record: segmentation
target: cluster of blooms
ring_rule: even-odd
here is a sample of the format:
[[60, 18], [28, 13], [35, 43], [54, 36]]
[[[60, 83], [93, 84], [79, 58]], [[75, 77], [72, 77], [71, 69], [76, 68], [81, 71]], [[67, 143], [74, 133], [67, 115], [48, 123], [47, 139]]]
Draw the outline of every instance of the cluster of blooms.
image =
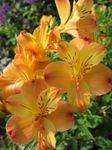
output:
[[[11, 63], [4, 69], [0, 76], [0, 88], [2, 89], [1, 102], [0, 109], [5, 109], [12, 114], [11, 118], [7, 121], [6, 130], [9, 136], [13, 143], [18, 144], [25, 144], [33, 139], [37, 139], [37, 150], [43, 150], [54, 149], [56, 144], [55, 133], [58, 131], [64, 131], [72, 128], [74, 121], [73, 112], [81, 112], [85, 111], [88, 107], [90, 102], [90, 97], [93, 95], [101, 95], [106, 93], [112, 89], [112, 70], [100, 63], [105, 54], [105, 50], [104, 46], [97, 43], [93, 41], [93, 34], [97, 29], [96, 19], [94, 14], [93, 7], [93, 0], [80, 0], [77, 2], [74, 1], [72, 11], [70, 6], [69, 0], [54, 0], [60, 17], [60, 25], [55, 25], [55, 19], [51, 16], [43, 16], [40, 21], [40, 25], [34, 30], [33, 35], [25, 31], [22, 31], [17, 38], [18, 45], [15, 50], [15, 56]], [[60, 61], [52, 62], [48, 54], [54, 52], [54, 51], [59, 53]], [[72, 40], [68, 42], [61, 39], [61, 34], [64, 33], [70, 34], [73, 38]], [[68, 100], [63, 102], [62, 95], [66, 91], [68, 95]]]

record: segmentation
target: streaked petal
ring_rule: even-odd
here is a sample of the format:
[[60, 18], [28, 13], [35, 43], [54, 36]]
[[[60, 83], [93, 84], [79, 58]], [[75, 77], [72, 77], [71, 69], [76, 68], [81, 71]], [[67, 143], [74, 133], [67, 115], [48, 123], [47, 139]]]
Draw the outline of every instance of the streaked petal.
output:
[[80, 52], [80, 62], [79, 66], [80, 64], [80, 68], [82, 72], [82, 73], [86, 73], [90, 71], [92, 67], [94, 67], [96, 65], [103, 59], [105, 52], [104, 46], [96, 43], [94, 42], [92, 43], [91, 43], [85, 46]]
[[45, 68], [44, 75], [46, 81], [49, 85], [59, 87], [57, 88], [62, 88], [66, 89], [64, 88], [68, 87], [69, 83], [71, 79], [71, 70], [68, 64], [67, 64], [63, 62], [53, 62], [55, 63], [51, 63]]
[[59, 55], [62, 60], [69, 64], [70, 67], [74, 65], [76, 63], [78, 58], [79, 58], [79, 51], [76, 46], [72, 43], [71, 42], [67, 42], [63, 41], [65, 42], [60, 42], [59, 47], [60, 55]]
[[56, 143], [55, 134], [56, 130], [54, 125], [49, 119], [45, 118], [44, 119], [44, 124], [45, 130], [44, 135], [45, 139], [49, 146], [49, 147], [52, 146], [52, 148], [55, 148]]
[[18, 144], [25, 144], [32, 140], [35, 132], [34, 131], [35, 127], [34, 129], [33, 123], [33, 119], [35, 118], [28, 118], [30, 117], [24, 118], [20, 118], [16, 116], [12, 116], [7, 122], [6, 126], [6, 130], [9, 136], [13, 143]]
[[61, 20], [61, 24], [64, 25], [66, 22], [70, 14], [70, 4], [69, 0], [55, 0], [55, 1], [59, 15]]
[[79, 36], [84, 39], [94, 40], [93, 39], [93, 33], [98, 29], [95, 18], [91, 15], [87, 15], [86, 17], [79, 19], [79, 20], [76, 24]]
[[33, 35], [25, 31], [22, 31], [19, 35], [17, 39], [19, 45], [26, 50], [28, 50], [33, 53], [34, 52], [36, 52], [37, 44], [34, 37], [33, 36]]
[[10, 63], [9, 63], [7, 67], [3, 70], [3, 72], [0, 76], [0, 88], [4, 87], [13, 83], [17, 80], [19, 79], [18, 70], [14, 64], [12, 63], [14, 62]]
[[77, 5], [78, 5], [78, 9], [81, 16], [85, 16], [85, 15], [89, 14], [92, 9], [93, 5], [93, 0], [78, 0]]
[[56, 110], [56, 109], [58, 105], [58, 103], [61, 98], [59, 95], [58, 97], [59, 93], [59, 89], [58, 89], [54, 87], [50, 87], [50, 88], [45, 89], [47, 90], [42, 91], [40, 95], [39, 96], [38, 101], [37, 99], [38, 107], [40, 108], [40, 112], [43, 111], [41, 112], [45, 115], [47, 115], [51, 113]]
[[88, 107], [90, 103], [90, 96], [88, 95], [91, 95], [83, 91], [83, 87], [80, 88], [78, 92], [76, 88], [71, 86], [73, 88], [69, 90], [68, 93], [69, 99], [69, 103], [73, 106], [74, 112], [84, 112]]
[[34, 37], [38, 40], [35, 41], [41, 46], [42, 46], [43, 49], [46, 49], [47, 46], [49, 41], [49, 36], [48, 29], [50, 26], [50, 22], [54, 20], [53, 19], [52, 16], [42, 16], [41, 20], [40, 21], [40, 26], [35, 29], [33, 33]]
[[48, 118], [52, 121], [55, 126], [57, 131], [64, 131], [69, 129], [73, 127], [74, 123], [73, 110], [72, 106], [68, 103], [64, 102], [59, 102], [59, 104], [56, 110], [49, 115]]
[[108, 92], [112, 89], [112, 70], [105, 66], [106, 65], [100, 64], [96, 66], [85, 76], [86, 83], [87, 81], [89, 88], [90, 86], [90, 92], [91, 90], [92, 94], [97, 95], [102, 95]]
[[[23, 94], [17, 94], [15, 95], [9, 96], [5, 102], [6, 109], [11, 113], [21, 117], [22, 116], [23, 117], [27, 116], [25, 117], [32, 116], [33, 112], [29, 105], [29, 103], [28, 99], [26, 97], [25, 98]], [[28, 103], [26, 102], [27, 100], [28, 102]]]
[[40, 80], [33, 80], [35, 81], [30, 81], [26, 83], [22, 86], [21, 93], [22, 94], [18, 94], [14, 95], [8, 97], [6, 101], [5, 100], [7, 110], [13, 114], [17, 115], [18, 116], [30, 116], [34, 115], [38, 113], [38, 108], [36, 101], [42, 89], [43, 91], [43, 89], [47, 87], [43, 85], [45, 83]]

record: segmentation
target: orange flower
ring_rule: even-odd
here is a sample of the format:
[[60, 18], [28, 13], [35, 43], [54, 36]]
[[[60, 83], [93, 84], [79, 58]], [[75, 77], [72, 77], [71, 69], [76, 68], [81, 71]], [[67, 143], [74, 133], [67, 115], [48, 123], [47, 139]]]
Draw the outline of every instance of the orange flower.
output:
[[63, 41], [60, 45], [61, 49], [60, 50], [60, 56], [63, 61], [55, 62], [49, 64], [45, 69], [45, 79], [49, 85], [50, 85], [62, 88], [68, 92], [69, 97], [69, 101], [74, 107], [74, 111], [81, 111], [81, 112], [87, 108], [89, 104], [91, 94], [92, 95], [101, 95], [107, 93], [112, 87], [112, 71], [104, 65], [99, 63], [102, 59], [104, 55], [104, 50], [103, 46], [95, 43], [87, 44], [81, 48], [81, 45], [79, 48], [74, 46], [74, 42], [68, 43]]
[[57, 38], [56, 38], [54, 33], [53, 33], [54, 31], [52, 30], [53, 22], [53, 17], [51, 16], [43, 16], [41, 19], [39, 27], [38, 27], [34, 30], [33, 34], [31, 34], [25, 31], [22, 31], [19, 35], [17, 39], [19, 47], [20, 47], [19, 50], [17, 48], [16, 53], [21, 53], [23, 50], [24, 55], [28, 55], [29, 53], [29, 55], [34, 57], [38, 60], [36, 61], [42, 62], [47, 61], [50, 59], [47, 56], [47, 52], [50, 50], [55, 50], [57, 46], [56, 46], [55, 42], [56, 43]]
[[[3, 91], [3, 97], [6, 97], [12, 94], [15, 94], [20, 92], [21, 88], [22, 85], [26, 82], [30, 80], [40, 79], [43, 80], [43, 70], [48, 63], [47, 61], [45, 62], [38, 62], [34, 57], [29, 55], [29, 54], [24, 55], [20, 53], [21, 54], [16, 54], [16, 55], [13, 61], [4, 69], [2, 74], [0, 76], [0, 87]], [[42, 81], [43, 83], [45, 82], [43, 81]]]
[[60, 32], [66, 32], [74, 37], [79, 37], [84, 39], [89, 40], [91, 41], [93, 37], [93, 33], [97, 30], [96, 19], [94, 15], [92, 14], [93, 8], [93, 0], [78, 0], [77, 4], [74, 0], [73, 8], [71, 14], [70, 13], [70, 5], [69, 0], [55, 0], [55, 1], [57, 8], [61, 21], [61, 23], [59, 27]]
[[36, 139], [38, 142], [37, 146], [39, 150], [43, 150], [52, 149], [55, 147], [56, 142], [54, 134], [58, 131], [64, 131], [70, 129], [73, 125], [74, 123], [73, 112], [72, 108], [68, 103], [60, 101], [61, 99], [59, 95], [59, 91], [58, 89], [53, 87], [45, 89], [44, 85], [40, 87], [36, 86], [39, 84], [37, 80], [33, 81], [35, 80], [31, 81], [30, 81], [23, 85], [21, 90], [21, 94], [18, 94], [10, 96], [6, 101], [6, 106], [7, 110], [13, 114], [11, 118], [8, 121], [6, 125], [6, 130], [13, 143], [18, 144], [25, 144], [32, 140], [32, 139]]

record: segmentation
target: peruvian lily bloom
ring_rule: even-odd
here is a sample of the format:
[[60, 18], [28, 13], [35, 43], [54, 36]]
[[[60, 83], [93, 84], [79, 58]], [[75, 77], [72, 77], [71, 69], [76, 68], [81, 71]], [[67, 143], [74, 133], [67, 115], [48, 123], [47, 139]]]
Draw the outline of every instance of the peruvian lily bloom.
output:
[[9, 96], [9, 95], [19, 93], [21, 89], [21, 86], [26, 82], [30, 80], [41, 79], [44, 85], [43, 76], [43, 71], [45, 67], [48, 63], [49, 62], [38, 62], [34, 57], [29, 55], [30, 54], [23, 55], [21, 52], [20, 54], [16, 54], [15, 57], [12, 62], [8, 64], [8, 65], [3, 71], [0, 76], [0, 87], [3, 91], [3, 98]]
[[66, 91], [68, 92], [69, 99], [70, 105], [71, 103], [74, 107], [74, 111], [78, 111], [82, 112], [83, 111], [88, 107], [91, 95], [101, 95], [107, 93], [112, 87], [112, 72], [109, 68], [104, 65], [99, 63], [102, 59], [104, 55], [104, 47], [101, 45], [95, 43], [87, 44], [81, 48], [81, 46], [77, 46], [77, 47], [74, 46], [74, 42], [73, 41], [70, 43], [64, 42], [60, 43], [60, 48], [61, 46], [60, 52], [60, 56], [63, 61], [55, 62], [48, 64], [48, 65], [45, 69], [44, 73], [46, 82], [50, 85], [62, 88]]
[[20, 34], [17, 39], [18, 41], [18, 46], [15, 51], [16, 54], [13, 60], [3, 71], [0, 76], [0, 88], [4, 89], [3, 90], [3, 96], [7, 97], [8, 96], [11, 94], [15, 94], [21, 91], [20, 90], [20, 89], [23, 84], [24, 83], [30, 80], [41, 79], [43, 78], [43, 70], [48, 63], [49, 63], [49, 59], [47, 55], [47, 48], [49, 41], [50, 37], [49, 33], [50, 34], [48, 30], [50, 26], [50, 23], [52, 26], [52, 17], [50, 16], [43, 16], [41, 20], [40, 25], [39, 27], [35, 29], [33, 35], [24, 31], [20, 33]]
[[[21, 51], [24, 51], [24, 54], [29, 53], [29, 55], [30, 55], [34, 56], [37, 60], [37, 61], [41, 62], [48, 61], [49, 59], [47, 55], [47, 52], [50, 50], [55, 50], [56, 48], [56, 44], [55, 44], [58, 39], [55, 36], [52, 29], [53, 23], [54, 21], [52, 16], [44, 16], [41, 18], [40, 25], [34, 30], [33, 34], [31, 34], [25, 31], [22, 31], [19, 35], [17, 39], [19, 47], [20, 47]], [[18, 52], [18, 48], [17, 47], [16, 53]], [[19, 52], [20, 54], [20, 49]]]
[[46, 89], [42, 86], [38, 87], [38, 80], [26, 82], [22, 87], [22, 89], [20, 94], [13, 95], [9, 97], [8, 98], [5, 102], [6, 102], [6, 106], [7, 110], [13, 114], [11, 118], [8, 121], [6, 125], [6, 130], [9, 136], [13, 143], [18, 144], [25, 144], [34, 139], [36, 139], [38, 144], [37, 145], [37, 149], [40, 150], [49, 150], [54, 148], [56, 144], [55, 133], [58, 131], [64, 131], [69, 129], [73, 126], [74, 122], [73, 111], [72, 107], [66, 102], [61, 101], [61, 97], [59, 93], [59, 89], [52, 87]]
[[77, 4], [74, 0], [72, 12], [70, 14], [71, 7], [70, 9], [70, 4], [69, 0], [55, 0], [55, 1], [60, 18], [61, 22], [60, 26], [57, 28], [61, 31], [59, 32], [66, 32], [74, 37], [79, 37], [84, 39], [87, 40], [91, 41], [93, 38], [93, 34], [97, 29], [96, 21], [95, 17], [92, 13], [93, 7], [93, 0], [78, 0]]

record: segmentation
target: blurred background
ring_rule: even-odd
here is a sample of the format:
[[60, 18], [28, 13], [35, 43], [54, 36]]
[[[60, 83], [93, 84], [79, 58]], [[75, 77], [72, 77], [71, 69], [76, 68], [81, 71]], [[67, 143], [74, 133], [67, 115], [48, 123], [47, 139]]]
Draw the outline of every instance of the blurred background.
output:
[[[70, 130], [66, 132], [61, 133], [57, 133], [56, 137], [57, 139], [57, 146], [56, 150], [112, 150], [112, 92], [109, 93], [100, 97], [95, 97], [91, 99], [95, 100], [91, 102], [90, 108], [86, 112], [82, 114], [76, 113], [74, 115], [75, 119], [75, 123], [74, 127]], [[14, 56], [14, 49], [17, 45], [16, 38], [20, 32], [20, 31], [25, 30], [31, 33], [37, 25], [38, 26], [40, 19], [42, 15], [52, 15], [59, 19], [55, 5], [54, 0], [0, 0], [0, 70], [2, 70], [11, 60]], [[96, 10], [97, 21], [98, 27], [99, 25], [99, 30], [95, 33], [94, 38], [96, 42], [104, 44], [107, 50], [106, 55], [102, 62], [108, 66], [108, 67], [112, 68], [112, 0], [94, 0], [94, 6]], [[7, 119], [5, 116], [5, 112], [0, 112], [0, 150], [34, 150], [35, 142], [33, 141], [28, 144], [24, 146], [14, 146], [8, 138], [5, 132], [5, 123]], [[74, 0], [70, 0], [71, 4]]]

